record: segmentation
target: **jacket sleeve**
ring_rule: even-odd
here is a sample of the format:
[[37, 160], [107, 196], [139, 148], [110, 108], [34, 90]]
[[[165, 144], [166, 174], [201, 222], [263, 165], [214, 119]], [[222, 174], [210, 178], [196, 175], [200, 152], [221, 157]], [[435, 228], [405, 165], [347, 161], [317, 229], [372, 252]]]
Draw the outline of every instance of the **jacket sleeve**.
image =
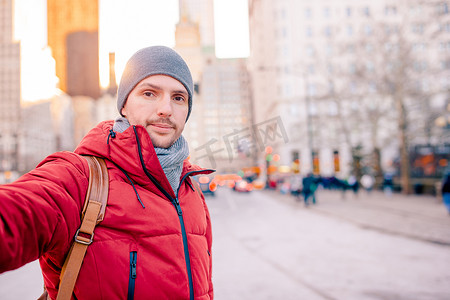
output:
[[[17, 268], [42, 256], [47, 253], [52, 253], [63, 262], [64, 256], [70, 246], [73, 236], [80, 224], [80, 212], [82, 208], [88, 184], [88, 177], [89, 171], [87, 163], [84, 158], [69, 152], [60, 152], [48, 157], [33, 170], [21, 177], [13, 183], [0, 186], [0, 273]], [[59, 262], [55, 262], [59, 268]]]

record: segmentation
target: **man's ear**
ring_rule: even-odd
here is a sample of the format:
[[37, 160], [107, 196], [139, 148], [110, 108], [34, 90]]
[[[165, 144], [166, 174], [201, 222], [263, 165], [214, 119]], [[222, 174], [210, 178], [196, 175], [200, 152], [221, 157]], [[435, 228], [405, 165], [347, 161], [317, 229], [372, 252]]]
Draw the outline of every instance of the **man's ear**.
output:
[[122, 107], [121, 111], [120, 109], [120, 114], [125, 117], [126, 117], [126, 113], [124, 107]]

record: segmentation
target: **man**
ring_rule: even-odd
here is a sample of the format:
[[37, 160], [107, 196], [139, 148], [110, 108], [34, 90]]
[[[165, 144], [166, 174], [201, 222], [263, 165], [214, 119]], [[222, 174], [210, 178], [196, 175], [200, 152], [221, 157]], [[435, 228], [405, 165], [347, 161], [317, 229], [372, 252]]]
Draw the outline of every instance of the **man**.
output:
[[96, 227], [94, 241], [88, 248], [74, 290], [75, 299], [213, 299], [211, 276], [211, 225], [208, 210], [203, 197], [194, 188], [191, 176], [213, 172], [190, 164], [187, 160], [189, 147], [181, 134], [192, 109], [193, 84], [191, 74], [184, 60], [172, 49], [160, 46], [139, 49], [128, 61], [118, 88], [118, 109], [122, 116], [115, 121], [102, 122], [89, 132], [74, 152], [59, 152], [48, 157], [33, 170], [11, 184], [0, 187], [0, 272], [14, 269], [39, 258], [45, 285], [52, 300], [56, 298], [63, 263], [80, 223], [80, 213], [83, 207], [89, 176], [88, 163], [80, 155], [91, 155], [104, 158], [108, 167], [109, 183], [109, 196], [104, 220]]
[[302, 182], [303, 188], [302, 192], [303, 192], [305, 206], [309, 206], [309, 198], [312, 197], [312, 203], [316, 205], [315, 191], [317, 187], [316, 183], [316, 179], [314, 178], [312, 173], [308, 173], [306, 177], [303, 178]]

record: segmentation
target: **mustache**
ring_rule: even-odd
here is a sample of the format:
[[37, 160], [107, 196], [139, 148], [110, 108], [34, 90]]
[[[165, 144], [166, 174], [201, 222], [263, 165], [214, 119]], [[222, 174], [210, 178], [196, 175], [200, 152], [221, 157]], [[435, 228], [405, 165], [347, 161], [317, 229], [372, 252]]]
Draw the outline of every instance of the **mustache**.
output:
[[176, 128], [176, 124], [175, 124], [168, 118], [157, 118], [159, 119], [151, 120], [150, 120], [147, 122], [148, 124], [149, 125], [157, 123], [158, 124], [166, 124], [174, 128]]

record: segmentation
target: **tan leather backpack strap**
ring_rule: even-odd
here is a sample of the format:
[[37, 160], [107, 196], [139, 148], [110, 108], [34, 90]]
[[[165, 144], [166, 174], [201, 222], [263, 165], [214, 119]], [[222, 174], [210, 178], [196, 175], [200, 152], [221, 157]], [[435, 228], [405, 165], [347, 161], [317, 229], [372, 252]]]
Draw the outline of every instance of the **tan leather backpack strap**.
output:
[[85, 156], [89, 166], [89, 183], [84, 206], [81, 218], [81, 225], [75, 235], [74, 240], [67, 256], [61, 272], [61, 279], [58, 291], [57, 300], [70, 300], [72, 295], [76, 280], [78, 276], [87, 248], [93, 241], [94, 233], [94, 229], [97, 224], [103, 220], [107, 202], [109, 179], [106, 164], [103, 159], [91, 156]]

